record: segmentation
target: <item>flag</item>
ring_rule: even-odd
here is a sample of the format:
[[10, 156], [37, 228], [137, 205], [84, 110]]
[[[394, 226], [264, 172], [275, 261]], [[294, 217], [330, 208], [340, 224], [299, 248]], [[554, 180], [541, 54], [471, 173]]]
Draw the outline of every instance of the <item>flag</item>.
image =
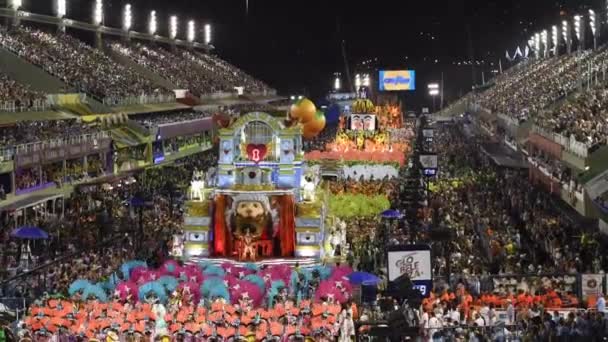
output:
[[530, 47], [526, 46], [524, 52], [524, 56], [522, 57], [527, 58], [528, 58], [529, 54], [529, 48]]
[[506, 53], [506, 59], [510, 61], [512, 61], [512, 58], [510, 56], [508, 52], [508, 50], [504, 53]]
[[502, 66], [501, 59], [499, 59], [499, 64], [498, 62], [499, 66], [499, 73], [502, 74]]

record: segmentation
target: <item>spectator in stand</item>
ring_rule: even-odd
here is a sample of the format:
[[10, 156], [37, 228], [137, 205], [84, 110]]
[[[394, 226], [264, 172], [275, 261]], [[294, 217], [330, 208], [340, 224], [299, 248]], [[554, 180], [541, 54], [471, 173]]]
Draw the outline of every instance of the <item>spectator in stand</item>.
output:
[[129, 57], [141, 65], [146, 67], [170, 81], [178, 88], [186, 89], [198, 96], [218, 92], [235, 92], [234, 87], [243, 86], [247, 92], [269, 90], [267, 86], [251, 77], [235, 67], [215, 57], [195, 52], [180, 50], [173, 52], [157, 46], [153, 47], [140, 43], [133, 44], [129, 46], [119, 43], [112, 43], [111, 48], [115, 51]]
[[173, 123], [202, 119], [203, 118], [211, 117], [214, 114], [210, 112], [187, 110], [175, 112], [167, 113], [158, 113], [135, 115], [131, 115], [130, 119], [136, 121], [144, 126], [148, 129], [162, 124]]
[[98, 133], [102, 131], [98, 126], [86, 124], [76, 119], [71, 119], [67, 120], [43, 121], [22, 121], [10, 126], [0, 127], [0, 148], [13, 147], [19, 144], [25, 144], [44, 141], [61, 138], [68, 138], [88, 134]]
[[114, 61], [101, 50], [96, 49], [66, 34], [51, 34], [32, 27], [12, 27], [9, 32], [6, 28], [0, 28], [0, 44], [29, 62], [38, 66], [79, 91], [89, 93], [100, 99], [107, 98], [117, 98], [129, 96], [151, 95], [161, 93], [169, 93], [167, 90], [157, 87], [153, 83], [136, 72]]
[[12, 79], [7, 75], [3, 73], [0, 73], [0, 108], [2, 108], [3, 104], [14, 103], [17, 108], [21, 107], [25, 108], [29, 108], [33, 105], [35, 101], [44, 101], [46, 97], [44, 93], [35, 91], [31, 89], [27, 86], [19, 83]]

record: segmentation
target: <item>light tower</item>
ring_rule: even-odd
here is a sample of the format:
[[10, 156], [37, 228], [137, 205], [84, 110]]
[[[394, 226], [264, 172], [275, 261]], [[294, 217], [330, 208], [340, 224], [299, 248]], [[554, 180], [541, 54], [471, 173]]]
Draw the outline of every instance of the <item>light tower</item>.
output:
[[564, 20], [563, 22], [562, 20], [562, 37], [566, 45], [567, 49], [567, 53], [570, 54], [571, 52], [572, 41], [571, 40], [571, 33], [568, 21]]
[[205, 44], [208, 45], [210, 44], [212, 39], [211, 30], [211, 26], [210, 24], [206, 24], [204, 27], [205, 40]]
[[552, 28], [552, 47], [554, 56], [556, 56], [558, 54], [559, 46], [559, 36], [558, 29], [556, 25], [553, 25]]
[[157, 24], [156, 11], [154, 10], [153, 9], [150, 13], [148, 28], [148, 33], [153, 36], [156, 34], [157, 28]]
[[594, 50], [597, 49], [597, 39], [599, 35], [598, 25], [597, 22], [597, 18], [594, 10], [590, 9], [589, 10], [589, 25], [592, 33], [593, 39], [593, 46]]
[[131, 4], [126, 4], [123, 11], [123, 23], [124, 37], [126, 41], [128, 41], [130, 37], [130, 33], [129, 32], [132, 26], [132, 11]]
[[95, 38], [95, 43], [97, 48], [100, 49], [103, 47], [101, 29], [104, 20], [103, 15], [103, 4], [102, 0], [95, 0], [93, 11], [93, 23], [97, 28]]
[[59, 20], [58, 25], [58, 31], [63, 32], [65, 32], [65, 27], [64, 20], [63, 20], [67, 13], [67, 3], [66, 5], [67, 0], [56, 0], [56, 7], [55, 9], [56, 15]]
[[187, 41], [190, 43], [194, 43], [196, 37], [195, 24], [194, 20], [190, 20], [188, 23], [187, 32]]

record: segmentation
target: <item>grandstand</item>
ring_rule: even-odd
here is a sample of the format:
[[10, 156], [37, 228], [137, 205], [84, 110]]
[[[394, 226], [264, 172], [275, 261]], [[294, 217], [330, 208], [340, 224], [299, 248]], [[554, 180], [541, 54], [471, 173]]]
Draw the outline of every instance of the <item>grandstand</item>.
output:
[[608, 172], [607, 112], [605, 106], [608, 100], [608, 89], [606, 81], [606, 73], [608, 65], [608, 50], [605, 45], [598, 48], [543, 58], [522, 59], [519, 63], [494, 79], [490, 87], [473, 91], [452, 106], [445, 109], [440, 113], [456, 115], [466, 111], [474, 114], [482, 131], [502, 142], [508, 147], [524, 154], [530, 169], [530, 180], [544, 185], [547, 190], [562, 198], [564, 202], [584, 216], [598, 220], [601, 227], [607, 227], [608, 217], [604, 206], [608, 184], [606, 176]]

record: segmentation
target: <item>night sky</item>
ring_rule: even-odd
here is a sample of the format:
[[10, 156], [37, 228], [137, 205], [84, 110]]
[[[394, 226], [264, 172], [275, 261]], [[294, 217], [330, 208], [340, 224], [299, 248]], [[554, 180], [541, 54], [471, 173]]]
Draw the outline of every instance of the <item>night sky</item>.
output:
[[[180, 37], [185, 38], [185, 22], [190, 19], [196, 20], [200, 30], [204, 23], [211, 23], [213, 28], [213, 42], [218, 54], [278, 89], [284, 95], [303, 93], [317, 99], [332, 89], [334, 72], [341, 72], [346, 86], [345, 67], [341, 47], [344, 40], [348, 63], [352, 74], [369, 68], [375, 74], [376, 69], [391, 68], [416, 69], [418, 91], [404, 95], [406, 105], [415, 108], [427, 104], [426, 83], [440, 78], [444, 72], [446, 101], [451, 100], [470, 89], [473, 77], [472, 67], [456, 63], [471, 60], [471, 53], [480, 64], [475, 71], [475, 81], [480, 84], [482, 70], [487, 79], [501, 57], [504, 69], [508, 66], [504, 58], [505, 49], [515, 50], [517, 43], [523, 45], [531, 34], [561, 21], [560, 14], [571, 16], [591, 7], [601, 14], [606, 5], [606, 0], [504, 0], [500, 1], [474, 0], [430, 1], [378, 0], [366, 2], [357, 2], [342, 0], [249, 0], [249, 13], [246, 12], [246, 0], [112, 0], [105, 0], [105, 23], [109, 26], [121, 27], [121, 10], [124, 4], [131, 3], [134, 11], [134, 30], [146, 32], [149, 10], [157, 9], [160, 33], [166, 35], [168, 18], [173, 13], [180, 18]], [[92, 15], [93, 0], [68, 0], [68, 17], [88, 21]], [[52, 0], [24, 0], [24, 7], [37, 12], [52, 14]], [[360, 64], [367, 60], [372, 60], [366, 66]], [[202, 39], [202, 31], [197, 35]]]

